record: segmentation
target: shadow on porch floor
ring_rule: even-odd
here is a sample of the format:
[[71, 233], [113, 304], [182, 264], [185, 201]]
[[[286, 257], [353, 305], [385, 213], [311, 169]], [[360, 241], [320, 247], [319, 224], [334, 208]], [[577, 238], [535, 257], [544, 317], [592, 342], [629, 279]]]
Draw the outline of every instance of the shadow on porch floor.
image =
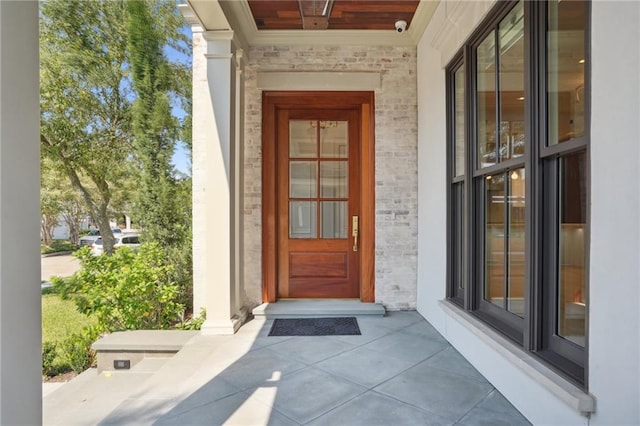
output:
[[129, 371], [97, 374], [94, 368], [44, 397], [44, 424], [144, 424], [333, 425], [337, 424], [452, 425], [510, 425], [529, 424], [526, 419], [416, 312], [391, 312], [383, 317], [358, 317], [362, 336], [282, 337], [267, 337], [273, 320], [254, 320], [246, 324], [233, 336], [195, 336], [172, 358], [144, 360]]

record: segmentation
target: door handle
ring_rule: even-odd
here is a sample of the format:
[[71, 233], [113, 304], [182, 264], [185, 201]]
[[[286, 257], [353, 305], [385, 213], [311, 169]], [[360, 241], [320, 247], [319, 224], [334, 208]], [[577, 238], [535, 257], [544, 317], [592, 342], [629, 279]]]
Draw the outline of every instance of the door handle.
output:
[[352, 236], [354, 240], [353, 251], [356, 252], [358, 251], [358, 244], [359, 224], [359, 217], [357, 216], [352, 216]]

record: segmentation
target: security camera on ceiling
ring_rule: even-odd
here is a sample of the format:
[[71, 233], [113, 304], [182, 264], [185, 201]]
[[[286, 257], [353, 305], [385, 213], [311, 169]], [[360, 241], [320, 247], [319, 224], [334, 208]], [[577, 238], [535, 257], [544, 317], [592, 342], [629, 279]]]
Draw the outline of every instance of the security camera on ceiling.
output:
[[396, 30], [398, 33], [402, 33], [405, 31], [406, 31], [407, 26], [407, 22], [403, 20], [399, 20], [395, 22], [395, 26]]

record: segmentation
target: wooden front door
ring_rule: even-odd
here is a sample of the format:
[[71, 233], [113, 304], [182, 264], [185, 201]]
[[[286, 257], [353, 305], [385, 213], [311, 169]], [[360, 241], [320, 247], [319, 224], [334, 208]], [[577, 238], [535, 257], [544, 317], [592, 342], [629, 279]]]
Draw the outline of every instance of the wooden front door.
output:
[[262, 125], [262, 232], [263, 302], [274, 302], [279, 298], [358, 298], [364, 302], [375, 302], [375, 201], [374, 92], [282, 92], [263, 92]]
[[357, 110], [306, 109], [294, 109], [288, 108], [277, 111], [277, 208], [278, 226], [278, 298], [359, 298], [359, 269], [360, 171], [359, 115]]

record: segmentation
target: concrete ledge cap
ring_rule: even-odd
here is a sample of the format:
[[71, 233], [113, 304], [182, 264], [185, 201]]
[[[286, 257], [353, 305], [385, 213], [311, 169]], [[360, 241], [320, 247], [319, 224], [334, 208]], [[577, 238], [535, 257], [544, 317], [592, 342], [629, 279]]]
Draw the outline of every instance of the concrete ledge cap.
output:
[[92, 348], [97, 351], [158, 351], [177, 352], [193, 337], [199, 334], [199, 331], [169, 330], [132, 330], [112, 333], [101, 338], [92, 344]]
[[583, 416], [588, 416], [596, 411], [595, 397], [586, 393], [559, 375], [533, 356], [507, 339], [482, 321], [462, 310], [458, 306], [447, 300], [440, 300], [439, 305], [447, 315], [465, 326], [485, 343], [502, 356], [565, 403]]

